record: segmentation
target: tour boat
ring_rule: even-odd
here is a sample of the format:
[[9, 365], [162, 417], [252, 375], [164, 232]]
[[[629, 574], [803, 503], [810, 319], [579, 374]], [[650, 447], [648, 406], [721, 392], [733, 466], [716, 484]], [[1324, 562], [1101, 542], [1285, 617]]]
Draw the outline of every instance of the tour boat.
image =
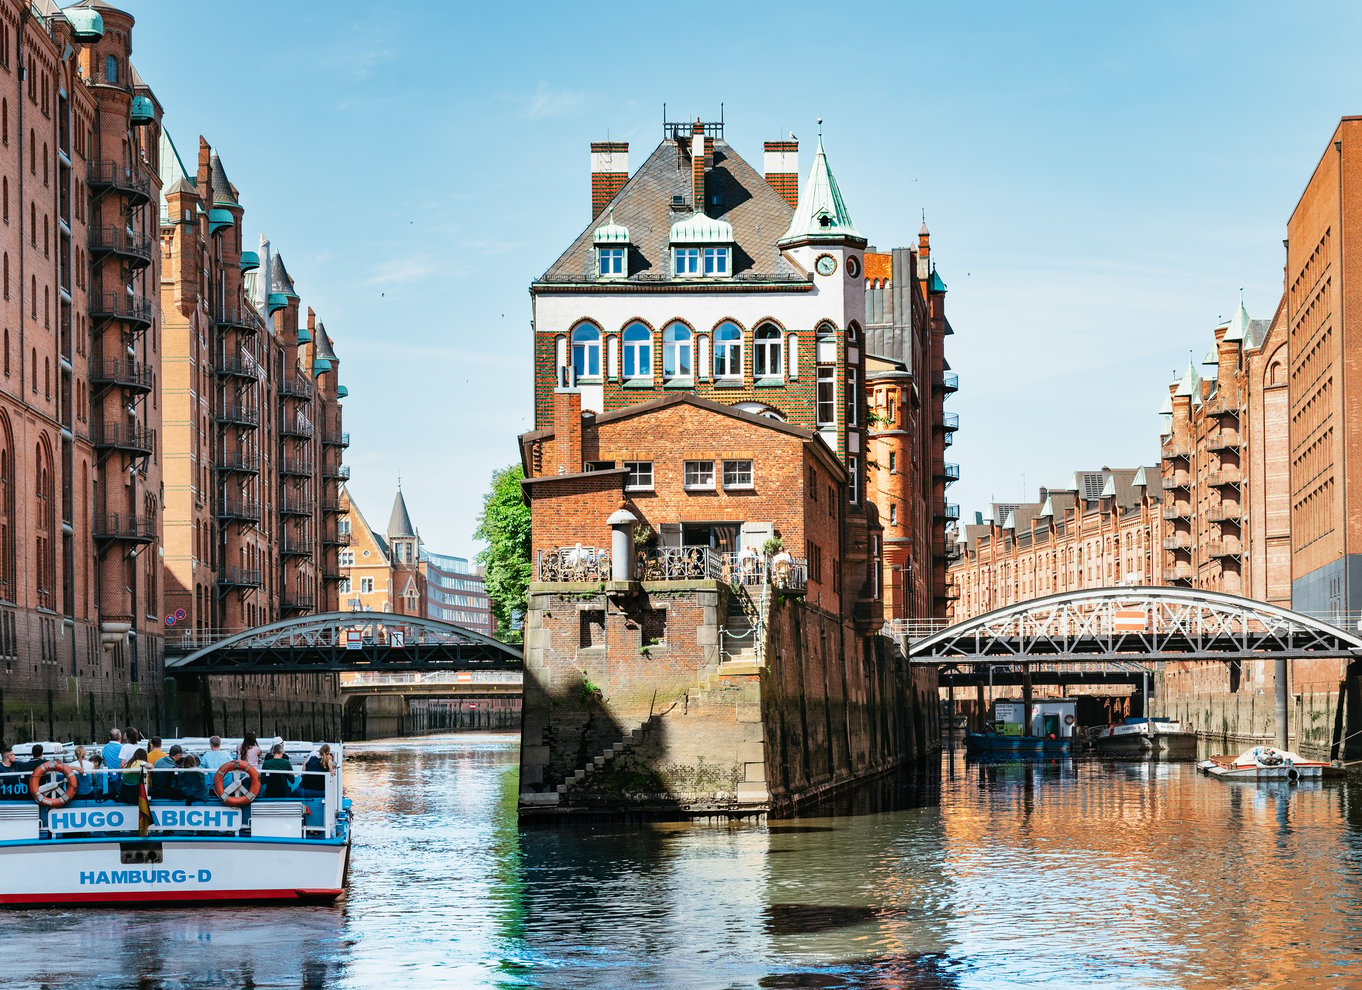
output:
[[[88, 776], [98, 789], [105, 782], [132, 790], [119, 799], [77, 795], [78, 777], [69, 763], [72, 746], [63, 747], [62, 755], [25, 774], [29, 797], [0, 802], [0, 905], [33, 905], [245, 901], [334, 901], [343, 891], [347, 876], [351, 833], [350, 800], [343, 797], [344, 758], [341, 743], [329, 743], [336, 768], [331, 773], [309, 775], [309, 790], [267, 798], [265, 785], [273, 775], [292, 777], [301, 788], [303, 766], [318, 747], [306, 742], [284, 743], [294, 772], [263, 770], [233, 760], [217, 770], [143, 770], [139, 787], [135, 771], [99, 771]], [[198, 790], [207, 785], [207, 797], [187, 799], [174, 775], [199, 774]], [[209, 748], [207, 739], [166, 739], [164, 750], [177, 743], [187, 752], [201, 757]], [[237, 741], [223, 740], [223, 752], [235, 753]], [[193, 794], [195, 781], [184, 780], [184, 791]], [[176, 796], [149, 795], [170, 788]]]
[[1293, 752], [1268, 746], [1256, 746], [1236, 757], [1214, 756], [1197, 764], [1198, 770], [1204, 774], [1224, 779], [1260, 781], [1272, 781], [1281, 780], [1293, 783], [1304, 780], [1316, 780], [1341, 774], [1343, 770], [1326, 762], [1307, 760]]
[[1169, 760], [1194, 760], [1197, 754], [1197, 741], [1195, 732], [1184, 730], [1180, 723], [1164, 717], [1148, 718], [1131, 717], [1118, 724], [1104, 726], [1091, 731], [1090, 740], [1100, 755]]

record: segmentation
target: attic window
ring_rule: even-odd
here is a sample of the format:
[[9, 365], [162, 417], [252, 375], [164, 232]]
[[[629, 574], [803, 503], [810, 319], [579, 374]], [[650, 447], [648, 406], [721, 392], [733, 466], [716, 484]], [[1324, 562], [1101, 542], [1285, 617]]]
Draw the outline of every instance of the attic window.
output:
[[820, 226], [825, 228], [831, 226], [833, 221], [831, 217], [826, 214], [821, 214], [818, 221]]
[[626, 247], [599, 247], [597, 251], [598, 268], [599, 278], [621, 278], [626, 276]]
[[671, 208], [675, 211], [684, 211], [687, 207], [686, 201], [684, 196], [680, 194], [675, 194], [671, 200]]

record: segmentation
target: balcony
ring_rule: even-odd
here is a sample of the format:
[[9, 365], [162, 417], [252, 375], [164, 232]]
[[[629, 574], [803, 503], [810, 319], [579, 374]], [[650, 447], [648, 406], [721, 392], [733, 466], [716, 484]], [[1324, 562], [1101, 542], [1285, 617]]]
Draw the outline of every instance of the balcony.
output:
[[148, 266], [153, 258], [154, 242], [150, 236], [133, 232], [124, 227], [110, 226], [94, 226], [89, 229], [89, 246], [93, 257], [97, 262], [101, 257], [111, 255], [116, 256], [139, 268]]
[[[807, 589], [807, 560], [783, 554], [768, 558], [751, 550], [737, 553], [725, 553], [720, 555], [720, 568], [721, 580], [732, 586], [759, 586], [769, 583], [774, 588], [786, 594], [804, 594]], [[640, 568], [645, 563], [640, 553]]]
[[1212, 522], [1220, 523], [1225, 522], [1238, 523], [1241, 517], [1242, 510], [1238, 504], [1231, 502], [1222, 502], [1207, 512], [1207, 519]]
[[100, 541], [119, 541], [137, 544], [146, 544], [156, 541], [156, 522], [154, 517], [122, 513], [105, 513], [96, 517], [94, 524], [94, 538]]
[[348, 480], [351, 476], [351, 470], [349, 465], [339, 464], [337, 465], [328, 465], [323, 468], [323, 477], [328, 480]]
[[1191, 445], [1184, 438], [1171, 439], [1162, 446], [1162, 456], [1163, 460], [1185, 459], [1191, 457]]
[[153, 315], [152, 303], [148, 300], [129, 295], [125, 292], [91, 292], [89, 299], [91, 317], [97, 322], [112, 320], [123, 320], [143, 330], [151, 326]]
[[90, 377], [92, 384], [105, 387], [116, 386], [135, 393], [146, 393], [151, 391], [153, 386], [153, 372], [149, 365], [129, 358], [100, 359], [91, 360]]
[[215, 316], [215, 323], [222, 328], [235, 329], [243, 332], [254, 333], [259, 329], [259, 318], [253, 309], [243, 304], [239, 306], [225, 306], [219, 309]]
[[1208, 472], [1207, 479], [1209, 485], [1213, 487], [1238, 487], [1241, 482], [1240, 468], [1233, 466], [1226, 466], [1219, 469]]
[[946, 503], [943, 509], [935, 514], [937, 519], [958, 520], [960, 516], [960, 510], [958, 504]]
[[935, 425], [937, 429], [948, 433], [953, 432], [959, 429], [959, 415], [956, 413], [944, 413], [942, 417], [942, 421]]
[[340, 514], [342, 510], [339, 499], [333, 495], [324, 495], [321, 501], [321, 511], [325, 514]]
[[1171, 521], [1180, 520], [1186, 520], [1191, 518], [1191, 510], [1189, 506], [1180, 504], [1164, 505], [1162, 512], [1163, 519]]
[[130, 205], [135, 206], [144, 204], [151, 201], [151, 182], [149, 177], [140, 174], [136, 169], [111, 161], [94, 161], [89, 164], [88, 181], [92, 191], [97, 193], [110, 190], [123, 194], [128, 197]]
[[1242, 554], [1242, 549], [1240, 541], [1227, 539], [1208, 542], [1208, 553], [1211, 558], [1239, 558]]
[[279, 502], [279, 511], [282, 516], [305, 516], [310, 517], [313, 513], [314, 502], [298, 493], [290, 492], [285, 492]]
[[314, 597], [310, 594], [286, 591], [281, 596], [281, 608], [291, 611], [311, 612], [315, 606]]
[[1240, 417], [1240, 409], [1236, 399], [1216, 395], [1205, 404], [1205, 414], [1212, 417]]
[[309, 438], [313, 436], [314, 429], [312, 424], [305, 416], [297, 416], [293, 417], [283, 416], [280, 420], [279, 429], [280, 435], [288, 437]]
[[342, 576], [339, 566], [333, 562], [329, 561], [324, 564], [322, 574], [324, 582], [339, 582]]
[[938, 390], [948, 394], [958, 391], [958, 375], [953, 372], [944, 372], [936, 379], [935, 383]]
[[1163, 570], [1163, 579], [1165, 583], [1170, 584], [1177, 582], [1188, 582], [1192, 580], [1193, 574], [1190, 565], [1175, 565], [1177, 566], [1167, 567]]
[[246, 522], [259, 522], [261, 518], [261, 509], [259, 503], [240, 499], [232, 499], [224, 498], [219, 501], [217, 509], [217, 517], [220, 521], [229, 522], [235, 521]]
[[234, 568], [223, 568], [218, 574], [218, 584], [220, 588], [258, 588], [262, 586], [262, 575], [259, 569]]
[[350, 435], [348, 432], [336, 431], [326, 431], [323, 435], [323, 444], [329, 446], [336, 446], [347, 449], [350, 444]]
[[253, 356], [244, 351], [228, 351], [224, 349], [219, 351], [215, 364], [215, 373], [220, 377], [238, 378], [253, 381], [258, 380], [260, 375], [260, 366]]
[[312, 555], [313, 545], [312, 539], [306, 537], [286, 536], [280, 540], [280, 553], [285, 556], [306, 557]]
[[91, 436], [93, 444], [97, 447], [119, 450], [142, 456], [150, 456], [155, 448], [155, 431], [149, 428], [132, 425], [118, 424], [98, 424], [92, 427]]
[[1238, 431], [1221, 429], [1215, 434], [1207, 438], [1206, 449], [1210, 451], [1237, 450], [1240, 446], [1240, 436]]
[[1192, 476], [1189, 471], [1181, 470], [1177, 470], [1171, 472], [1163, 478], [1164, 485], [1171, 489], [1189, 489], [1192, 484]]
[[216, 459], [216, 468], [219, 472], [228, 473], [257, 474], [260, 468], [260, 458], [258, 454], [238, 451], [222, 454]]
[[946, 462], [935, 469], [934, 474], [937, 479], [945, 479], [948, 484], [958, 481], [960, 477], [960, 469], [957, 463]]
[[350, 533], [342, 533], [337, 530], [331, 530], [324, 533], [321, 541], [324, 547], [335, 546], [349, 546], [351, 541]]
[[312, 383], [295, 375], [288, 375], [281, 380], [278, 387], [279, 393], [283, 397], [296, 399], [309, 400], [313, 397], [314, 387]]
[[310, 459], [284, 457], [280, 463], [280, 475], [310, 477], [314, 474], [314, 464]]
[[1162, 543], [1164, 549], [1172, 551], [1189, 551], [1191, 548], [1191, 533], [1184, 531], [1172, 534], [1164, 537]]
[[254, 406], [242, 403], [223, 403], [217, 410], [216, 419], [219, 424], [250, 428], [258, 427], [259, 419], [259, 410]]

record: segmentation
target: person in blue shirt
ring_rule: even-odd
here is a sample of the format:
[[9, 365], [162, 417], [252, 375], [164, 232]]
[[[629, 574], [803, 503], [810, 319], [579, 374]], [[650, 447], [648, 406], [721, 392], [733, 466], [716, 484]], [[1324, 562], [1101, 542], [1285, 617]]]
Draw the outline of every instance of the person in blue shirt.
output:
[[117, 769], [121, 766], [122, 732], [117, 728], [112, 728], [109, 734], [109, 741], [103, 746], [102, 751], [103, 762], [106, 769], [111, 770]]
[[203, 754], [199, 762], [203, 769], [207, 770], [214, 774], [222, 765], [233, 760], [231, 754], [221, 749], [221, 737], [214, 735], [209, 738], [209, 750]]
[[28, 784], [28, 774], [23, 773], [20, 766], [15, 762], [12, 748], [8, 743], [0, 742], [0, 800], [31, 800]]
[[77, 772], [76, 789], [76, 798], [85, 799], [92, 799], [95, 795], [95, 782], [92, 774], [94, 765], [87, 757], [86, 746], [78, 745], [74, 750], [75, 759], [72, 765]]

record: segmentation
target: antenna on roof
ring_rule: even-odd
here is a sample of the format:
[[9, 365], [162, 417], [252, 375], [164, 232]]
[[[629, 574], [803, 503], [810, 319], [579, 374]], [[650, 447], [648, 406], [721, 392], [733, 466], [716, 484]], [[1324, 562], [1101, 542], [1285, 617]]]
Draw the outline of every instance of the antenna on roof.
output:
[[822, 129], [823, 119], [821, 116], [817, 119], [818, 131], [818, 135], [820, 142], [822, 135]]

